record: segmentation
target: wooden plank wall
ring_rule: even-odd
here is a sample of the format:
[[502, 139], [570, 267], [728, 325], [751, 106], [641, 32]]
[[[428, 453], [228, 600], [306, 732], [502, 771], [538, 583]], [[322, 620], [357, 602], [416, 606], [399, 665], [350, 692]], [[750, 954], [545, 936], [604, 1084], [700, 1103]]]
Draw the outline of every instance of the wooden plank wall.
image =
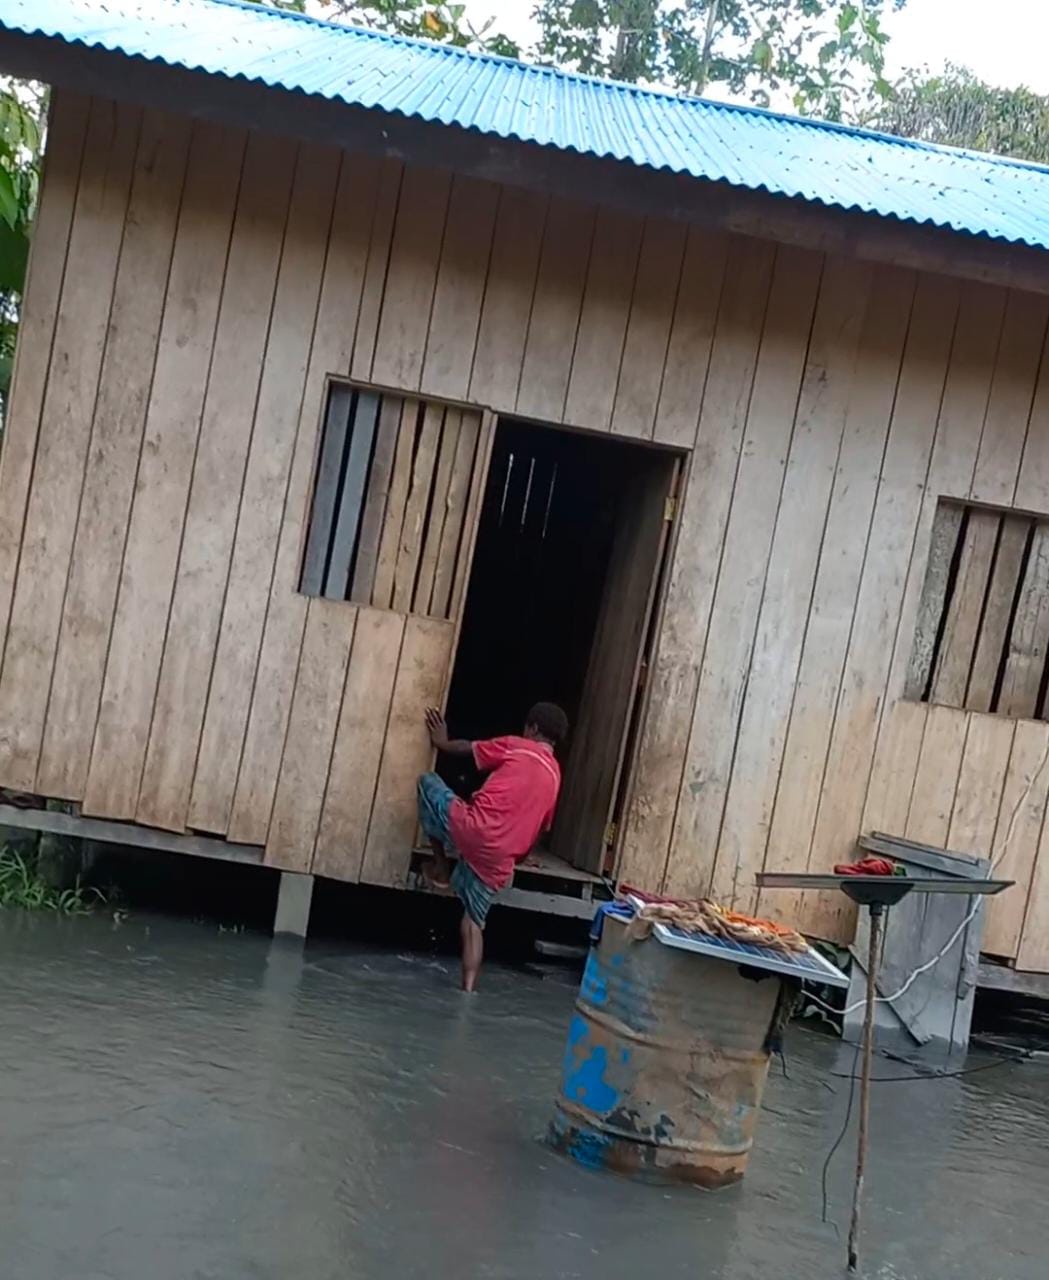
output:
[[620, 864], [624, 879], [676, 894], [712, 893], [738, 907], [782, 916], [821, 936], [846, 940], [854, 924], [841, 896], [757, 894], [756, 870], [823, 870], [851, 856], [860, 830], [876, 828], [905, 833], [938, 845], [991, 853], [1020, 885], [990, 909], [986, 949], [1030, 968], [1049, 968], [1049, 952], [1039, 939], [1049, 915], [1049, 874], [1039, 858], [1046, 775], [1038, 777], [1009, 838], [998, 824], [1000, 797], [1021, 795], [1046, 726], [902, 702], [938, 498], [945, 496], [1049, 512], [1045, 451], [1049, 430], [1049, 364], [1042, 363], [1049, 309], [1036, 298], [937, 277], [832, 260], [820, 263], [780, 248], [771, 266], [753, 251], [742, 295], [732, 245], [713, 338], [700, 421]]
[[[1039, 758], [1043, 726], [902, 702], [938, 498], [943, 495], [1049, 512], [1049, 367], [1042, 367], [1047, 300], [639, 217], [523, 190], [58, 94], [0, 478], [0, 783], [80, 802], [85, 812], [265, 844], [273, 864], [384, 883], [402, 882], [412, 831], [412, 777], [430, 758], [418, 707], [441, 696], [464, 586], [451, 583], [448, 621], [387, 610], [301, 596], [297, 590], [327, 378], [335, 376], [680, 448], [691, 452], [630, 805], [621, 826], [621, 875], [648, 888], [718, 895], [753, 909], [757, 869], [822, 868], [848, 855], [861, 826], [879, 825], [987, 846], [1004, 837], [973, 796], [1001, 809]], [[1049, 935], [1049, 865], [1031, 795], [1004, 857], [1026, 885], [992, 915], [994, 946], [1023, 963], [1049, 968], [1032, 930]], [[760, 902], [823, 935], [846, 938], [852, 926], [833, 899]], [[441, 554], [431, 540], [419, 553], [438, 579]]]

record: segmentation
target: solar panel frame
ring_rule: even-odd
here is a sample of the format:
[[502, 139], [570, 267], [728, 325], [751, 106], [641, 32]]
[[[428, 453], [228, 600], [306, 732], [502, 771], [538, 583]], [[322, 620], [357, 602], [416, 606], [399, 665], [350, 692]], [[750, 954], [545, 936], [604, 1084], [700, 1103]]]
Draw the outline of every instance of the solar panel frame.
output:
[[[780, 975], [848, 990], [850, 979], [809, 945], [804, 953], [780, 951], [776, 949], [688, 932], [675, 926], [654, 921], [653, 936], [664, 945], [716, 959], [763, 969]], [[629, 900], [638, 911], [644, 904], [642, 900], [631, 896]]]
[[658, 941], [666, 945], [712, 958], [763, 969], [778, 974], [824, 985], [847, 989], [849, 985], [848, 977], [811, 947], [804, 952], [784, 952], [761, 946], [688, 933], [676, 927], [655, 922], [653, 932]]

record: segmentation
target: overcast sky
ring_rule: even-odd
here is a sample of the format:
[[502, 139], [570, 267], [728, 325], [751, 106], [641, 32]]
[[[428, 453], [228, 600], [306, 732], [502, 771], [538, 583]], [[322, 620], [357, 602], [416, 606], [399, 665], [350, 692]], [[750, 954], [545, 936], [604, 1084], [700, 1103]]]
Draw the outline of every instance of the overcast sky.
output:
[[[1049, 93], [1049, 0], [910, 0], [903, 12], [889, 15], [885, 22], [892, 36], [889, 71], [894, 75], [905, 68], [927, 66], [937, 70], [948, 61], [967, 66], [988, 82], [1010, 86], [1025, 84], [1042, 93]], [[467, 0], [470, 14], [499, 13], [499, 27], [526, 44], [531, 34], [530, 14], [535, 0]]]

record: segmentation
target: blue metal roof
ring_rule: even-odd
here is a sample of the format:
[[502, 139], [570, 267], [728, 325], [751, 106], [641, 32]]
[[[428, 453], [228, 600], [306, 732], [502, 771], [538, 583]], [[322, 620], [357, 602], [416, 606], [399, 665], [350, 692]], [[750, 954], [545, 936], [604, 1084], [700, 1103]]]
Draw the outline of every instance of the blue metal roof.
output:
[[48, 37], [195, 70], [491, 134], [877, 215], [1049, 249], [1049, 168], [890, 137], [856, 129], [563, 73], [514, 61], [348, 27], [230, 0], [0, 0], [0, 29]]

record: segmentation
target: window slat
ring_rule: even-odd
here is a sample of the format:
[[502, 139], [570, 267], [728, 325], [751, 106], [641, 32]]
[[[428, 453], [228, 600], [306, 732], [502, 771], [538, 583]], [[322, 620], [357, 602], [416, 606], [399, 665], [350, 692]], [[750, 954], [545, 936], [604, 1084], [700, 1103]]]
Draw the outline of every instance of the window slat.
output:
[[964, 705], [1001, 523], [1000, 515], [991, 511], [976, 510], [969, 512], [957, 574], [938, 651], [929, 700], [938, 704], [955, 707]]
[[304, 594], [319, 596], [323, 594], [325, 578], [333, 534], [333, 522], [340, 482], [353, 398], [353, 388], [335, 383], [330, 390], [320, 458], [315, 485], [309, 534], [300, 588]]
[[333, 599], [347, 599], [350, 577], [359, 533], [366, 486], [369, 474], [380, 398], [372, 392], [360, 392], [357, 397], [335, 524], [330, 561], [325, 581], [324, 596]]
[[1011, 622], [1032, 523], [1027, 517], [1006, 516], [1003, 520], [1001, 533], [965, 703], [967, 709], [989, 713], [994, 706], [995, 692], [1006, 649]]
[[998, 708], [999, 713], [1019, 717], [1034, 717], [1037, 713], [1039, 696], [1049, 643], [1049, 524], [1039, 524], [1035, 531], [1010, 636], [1009, 650]]

